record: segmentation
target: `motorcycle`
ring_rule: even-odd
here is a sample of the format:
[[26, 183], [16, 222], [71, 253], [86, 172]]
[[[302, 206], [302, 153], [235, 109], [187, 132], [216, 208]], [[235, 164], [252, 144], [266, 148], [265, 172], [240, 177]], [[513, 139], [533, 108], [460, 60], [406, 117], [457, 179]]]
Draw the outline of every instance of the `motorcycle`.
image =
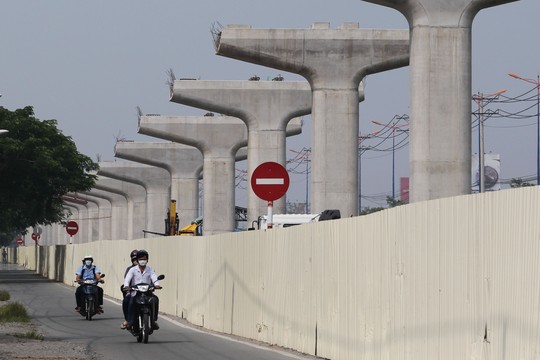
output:
[[[98, 288], [97, 284], [101, 281], [94, 279], [88, 279], [86, 280], [82, 280], [77, 282], [82, 286], [82, 291], [84, 300], [84, 304], [81, 308], [79, 312], [87, 320], [91, 321], [93, 316], [101, 313], [99, 310], [99, 303]], [[101, 274], [102, 279], [106, 274]]]
[[[134, 299], [135, 309], [135, 320], [133, 323], [131, 330], [132, 335], [136, 337], [138, 342], [148, 343], [148, 338], [151, 333], [152, 335], [155, 324], [155, 308], [152, 299], [154, 296], [153, 292], [155, 288], [153, 284], [141, 283], [130, 287], [132, 290], [137, 292]], [[166, 277], [163, 275], [159, 275], [157, 280], [162, 280]]]

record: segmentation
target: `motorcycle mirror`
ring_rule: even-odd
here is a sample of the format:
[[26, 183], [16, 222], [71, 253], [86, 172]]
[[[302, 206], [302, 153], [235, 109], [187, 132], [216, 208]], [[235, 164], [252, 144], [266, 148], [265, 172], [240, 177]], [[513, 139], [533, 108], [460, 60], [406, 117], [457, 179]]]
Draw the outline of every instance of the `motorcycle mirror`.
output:
[[161, 274], [163, 275], [159, 275], [157, 279], [159, 280], [163, 280], [165, 277], [165, 275]]
[[100, 277], [102, 278], [105, 277], [105, 274], [102, 273]]

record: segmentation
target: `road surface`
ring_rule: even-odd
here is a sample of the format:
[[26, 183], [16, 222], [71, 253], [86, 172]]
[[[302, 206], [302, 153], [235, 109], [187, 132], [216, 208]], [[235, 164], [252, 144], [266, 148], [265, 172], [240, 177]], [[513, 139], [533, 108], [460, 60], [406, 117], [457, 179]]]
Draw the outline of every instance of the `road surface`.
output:
[[236, 338], [205, 332], [169, 317], [160, 316], [160, 329], [151, 334], [148, 344], [139, 343], [128, 331], [119, 329], [123, 318], [121, 307], [118, 302], [108, 299], [104, 300], [104, 314], [94, 317], [92, 321], [87, 321], [80, 315], [74, 311], [75, 303], [75, 288], [45, 279], [32, 271], [24, 270], [15, 265], [1, 263], [0, 268], [0, 289], [9, 291], [12, 299], [24, 305], [32, 319], [40, 328], [46, 339], [65, 340], [84, 345], [100, 359], [106, 360], [127, 359], [133, 360], [142, 359], [169, 359], [218, 360], [222, 359], [233, 360], [271, 360], [316, 359], [316, 358]]

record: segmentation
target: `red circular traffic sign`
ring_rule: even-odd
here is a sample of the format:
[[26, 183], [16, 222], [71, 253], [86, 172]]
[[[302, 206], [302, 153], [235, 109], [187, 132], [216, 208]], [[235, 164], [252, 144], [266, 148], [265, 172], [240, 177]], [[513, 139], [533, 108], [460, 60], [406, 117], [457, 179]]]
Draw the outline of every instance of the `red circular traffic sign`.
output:
[[20, 245], [24, 244], [24, 240], [22, 238], [18, 238], [16, 241], [18, 245]]
[[253, 172], [251, 178], [251, 186], [255, 194], [260, 198], [267, 201], [274, 201], [284, 196], [288, 189], [290, 181], [287, 171], [282, 165], [274, 162], [266, 162], [259, 165]]
[[69, 221], [66, 225], [66, 229], [67, 233], [71, 236], [75, 235], [78, 231], [78, 224], [74, 221]]
[[40, 236], [38, 233], [32, 233], [31, 238], [32, 236], [32, 240], [36, 241], [37, 240], [41, 237]]

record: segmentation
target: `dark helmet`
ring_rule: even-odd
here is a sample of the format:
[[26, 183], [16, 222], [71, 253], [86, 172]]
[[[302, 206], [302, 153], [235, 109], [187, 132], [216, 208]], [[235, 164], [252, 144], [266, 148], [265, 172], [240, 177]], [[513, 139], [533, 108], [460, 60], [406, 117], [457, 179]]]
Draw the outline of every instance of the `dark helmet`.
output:
[[147, 251], [143, 249], [142, 249], [138, 251], [136, 255], [136, 259], [138, 259], [146, 256], [148, 260], [149, 256], [149, 255]]
[[131, 251], [130, 256], [131, 261], [135, 261], [136, 259], [136, 258], [138, 251], [139, 250], [135, 249]]

